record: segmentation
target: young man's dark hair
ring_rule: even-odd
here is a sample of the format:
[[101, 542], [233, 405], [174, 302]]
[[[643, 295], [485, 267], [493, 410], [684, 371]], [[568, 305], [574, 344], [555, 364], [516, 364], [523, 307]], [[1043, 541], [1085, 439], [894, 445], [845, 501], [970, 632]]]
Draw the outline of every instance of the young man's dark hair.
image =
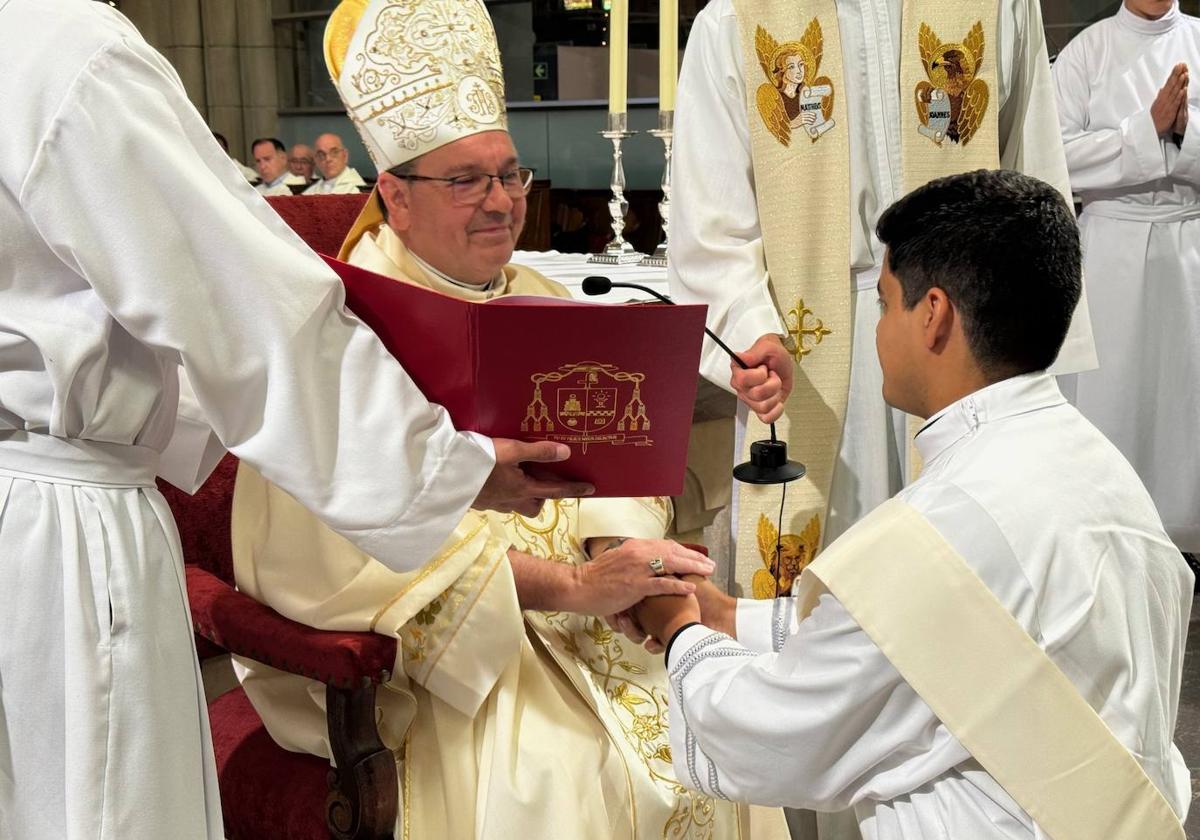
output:
[[228, 155], [229, 149], [227, 140], [223, 134], [213, 131], [213, 137], [217, 142]]
[[254, 140], [251, 145], [251, 150], [263, 143], [271, 143], [277, 151], [286, 153], [286, 148], [282, 141], [273, 137], [262, 137]]
[[1054, 361], [1065, 338], [1081, 289], [1081, 252], [1077, 225], [1072, 211], [1058, 191], [1042, 181], [1014, 171], [979, 170], [932, 181], [893, 204], [878, 221], [877, 234], [888, 249], [888, 266], [901, 284], [905, 309], [911, 309], [931, 287], [941, 287], [962, 317], [964, 334], [972, 353], [984, 374], [997, 379], [1047, 368]]

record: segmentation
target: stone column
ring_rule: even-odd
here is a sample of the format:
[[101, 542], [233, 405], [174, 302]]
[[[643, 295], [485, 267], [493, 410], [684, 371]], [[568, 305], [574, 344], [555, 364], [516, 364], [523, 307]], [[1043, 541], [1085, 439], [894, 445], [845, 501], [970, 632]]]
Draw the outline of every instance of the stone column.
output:
[[251, 158], [248, 144], [256, 137], [277, 135], [278, 126], [279, 91], [271, 0], [122, 0], [121, 10], [139, 29], [145, 38], [176, 67], [189, 97], [212, 128], [228, 138], [231, 155], [247, 163]]

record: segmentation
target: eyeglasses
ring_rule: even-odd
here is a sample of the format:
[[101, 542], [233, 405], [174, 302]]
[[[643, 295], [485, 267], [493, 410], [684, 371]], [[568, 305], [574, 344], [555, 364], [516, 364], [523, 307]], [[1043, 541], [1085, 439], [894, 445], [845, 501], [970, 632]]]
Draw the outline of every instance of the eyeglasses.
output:
[[322, 151], [317, 151], [315, 154], [315, 160], [322, 161], [337, 156], [343, 153], [345, 150], [339, 147], [335, 147], [328, 152]]
[[451, 178], [391, 173], [402, 179], [412, 181], [422, 181], [446, 183], [450, 186], [452, 202], [462, 206], [472, 206], [482, 203], [490, 193], [493, 181], [498, 182], [511, 198], [521, 198], [528, 194], [534, 175], [534, 169], [521, 167], [502, 174], [491, 174], [483, 173], [463, 175]]
[[313, 163], [313, 159], [308, 157], [292, 157], [288, 159], [290, 164], [309, 164]]

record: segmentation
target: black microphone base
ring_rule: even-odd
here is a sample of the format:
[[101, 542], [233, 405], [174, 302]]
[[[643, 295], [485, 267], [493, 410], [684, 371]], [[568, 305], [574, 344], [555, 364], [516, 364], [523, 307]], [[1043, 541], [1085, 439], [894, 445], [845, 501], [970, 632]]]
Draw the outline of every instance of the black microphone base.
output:
[[760, 440], [751, 444], [750, 460], [735, 467], [733, 471], [734, 478], [744, 483], [766, 485], [789, 483], [806, 475], [806, 468], [802, 463], [788, 460], [787, 445], [785, 441], [777, 440]]

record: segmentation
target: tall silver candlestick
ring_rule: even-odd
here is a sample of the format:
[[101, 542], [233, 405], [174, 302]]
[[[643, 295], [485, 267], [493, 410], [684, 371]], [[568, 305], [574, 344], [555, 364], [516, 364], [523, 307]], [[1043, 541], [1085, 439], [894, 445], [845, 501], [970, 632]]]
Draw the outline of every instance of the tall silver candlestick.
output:
[[667, 250], [669, 235], [670, 191], [673, 135], [673, 111], [659, 111], [658, 128], [648, 132], [662, 141], [664, 146], [664, 167], [661, 181], [662, 199], [658, 204], [664, 237], [653, 253], [641, 259], [640, 265], [663, 267], [667, 267]]
[[636, 251], [623, 237], [628, 204], [624, 194], [626, 184], [622, 158], [621, 142], [636, 133], [628, 130], [627, 113], [608, 113], [607, 129], [599, 133], [605, 138], [611, 140], [613, 147], [613, 168], [610, 180], [610, 185], [613, 195], [608, 204], [614, 236], [602, 253], [590, 255], [588, 262], [592, 263], [614, 265], [639, 263], [643, 255]]

